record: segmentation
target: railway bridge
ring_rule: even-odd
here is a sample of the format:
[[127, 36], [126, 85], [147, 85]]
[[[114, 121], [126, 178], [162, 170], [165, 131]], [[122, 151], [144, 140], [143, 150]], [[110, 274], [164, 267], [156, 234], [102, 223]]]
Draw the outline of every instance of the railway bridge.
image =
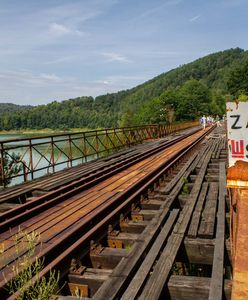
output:
[[[12, 159], [12, 168], [18, 168], [16, 175], [1, 167], [2, 183], [20, 182], [19, 184], [3, 188], [0, 193], [0, 291], [1, 299], [15, 299], [21, 296], [30, 300], [31, 291], [41, 285], [41, 278], [57, 277], [50, 299], [62, 300], [83, 299], [177, 299], [181, 300], [200, 299], [231, 299], [232, 287], [232, 260], [233, 245], [230, 241], [230, 200], [227, 192], [226, 183], [227, 152], [225, 127], [209, 126], [204, 130], [194, 123], [186, 123], [173, 126], [150, 126], [113, 129], [74, 134], [6, 141], [1, 143], [1, 161], [3, 166], [7, 156]], [[36, 275], [34, 266], [41, 262]], [[24, 286], [20, 287], [19, 283], [25, 276]], [[29, 277], [24, 274], [30, 265]], [[50, 173], [45, 175], [44, 170]]]

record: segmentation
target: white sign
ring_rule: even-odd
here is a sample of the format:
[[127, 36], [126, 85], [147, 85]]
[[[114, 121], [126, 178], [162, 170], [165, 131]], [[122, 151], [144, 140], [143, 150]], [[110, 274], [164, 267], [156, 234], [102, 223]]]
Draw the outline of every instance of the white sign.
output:
[[229, 167], [233, 166], [237, 160], [248, 161], [248, 102], [227, 102], [226, 106], [227, 110], [227, 120], [228, 142], [229, 164]]

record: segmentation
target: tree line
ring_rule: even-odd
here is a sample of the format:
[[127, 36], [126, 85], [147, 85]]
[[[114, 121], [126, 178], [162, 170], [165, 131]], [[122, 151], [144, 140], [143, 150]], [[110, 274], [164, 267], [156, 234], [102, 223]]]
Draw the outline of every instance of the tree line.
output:
[[236, 97], [248, 94], [247, 80], [248, 74], [248, 51], [237, 48], [227, 50], [209, 55], [160, 75], [134, 88], [128, 90], [96, 97], [80, 97], [59, 102], [55, 101], [46, 105], [41, 105], [34, 107], [19, 107], [0, 104], [0, 130], [23, 129], [41, 129], [46, 128], [66, 130], [72, 128], [80, 128], [84, 127], [91, 128], [124, 126], [185, 120], [193, 120], [204, 114], [222, 115], [225, 111], [225, 95]]

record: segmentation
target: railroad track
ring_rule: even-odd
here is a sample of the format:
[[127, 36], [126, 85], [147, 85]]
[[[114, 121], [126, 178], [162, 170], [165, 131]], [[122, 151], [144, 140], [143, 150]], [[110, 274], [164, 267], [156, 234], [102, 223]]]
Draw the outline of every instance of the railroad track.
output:
[[[137, 163], [173, 145], [191, 135], [194, 133], [200, 131], [197, 129], [178, 136], [169, 141], [165, 141], [153, 147], [148, 148], [144, 147], [143, 151], [135, 153], [128, 153], [122, 157], [117, 157], [114, 161], [107, 159], [107, 164], [100, 165], [102, 167], [97, 166], [86, 171], [82, 177], [81, 173], [74, 176], [67, 181], [62, 184], [61, 183], [54, 188], [54, 184], [52, 185], [53, 189], [46, 183], [46, 188], [43, 188], [41, 196], [34, 197], [29, 201], [11, 209], [4, 213], [0, 214], [0, 220], [1, 224], [0, 231], [4, 228], [2, 222], [8, 219], [7, 225], [10, 226], [9, 219], [13, 217], [13, 221], [16, 216], [19, 221], [20, 219], [20, 214], [24, 211], [27, 218], [35, 213], [30, 209], [35, 208], [35, 212], [40, 209], [39, 205], [50, 200], [54, 200], [49, 203], [44, 204], [46, 208], [54, 204], [54, 202], [63, 200], [64, 197], [72, 196], [92, 186]], [[13, 226], [12, 222], [11, 226]]]
[[41, 196], [59, 189], [59, 193], [62, 187], [68, 186], [69, 190], [73, 185], [75, 186], [79, 185], [94, 178], [106, 173], [109, 169], [118, 168], [121, 164], [125, 165], [128, 162], [134, 161], [139, 158], [142, 159], [143, 155], [152, 155], [154, 149], [154, 152], [159, 151], [186, 137], [195, 132], [200, 130], [200, 128], [196, 128], [177, 133], [162, 139], [154, 143], [145, 143], [141, 145], [134, 146], [130, 149], [122, 151], [112, 155], [85, 163], [50, 175], [39, 178], [27, 183], [4, 189], [0, 191], [0, 212], [4, 212], [13, 208], [16, 208]]
[[[120, 173], [115, 171], [112, 177], [107, 177], [105, 181], [98, 181], [98, 188], [92, 188], [84, 191], [76, 186], [71, 194], [64, 188], [64, 194], [55, 194], [55, 198], [49, 198], [35, 206], [25, 206], [30, 210], [24, 211], [25, 204], [19, 208], [18, 215], [13, 217], [13, 211], [5, 213], [4, 221], [0, 222], [0, 241], [7, 244], [6, 255], [1, 257], [1, 295], [8, 296], [4, 288], [12, 276], [11, 269], [15, 262], [13, 238], [20, 225], [30, 232], [37, 229], [41, 231], [42, 243], [40, 251], [36, 256], [45, 257], [45, 266], [40, 275], [45, 277], [51, 269], [60, 270], [62, 279], [68, 276], [69, 283], [66, 287], [80, 286], [88, 291], [88, 296], [94, 295], [94, 299], [116, 299], [120, 297], [131, 299], [129, 294], [136, 289], [132, 297], [143, 297], [139, 290], [150, 292], [153, 283], [148, 284], [152, 279], [147, 280], [147, 276], [153, 268], [158, 256], [152, 247], [159, 248], [158, 253], [164, 248], [176, 255], [183, 239], [196, 203], [198, 196], [214, 188], [204, 184], [207, 169], [213, 156], [219, 157], [224, 144], [223, 140], [211, 139], [206, 144], [198, 153], [195, 147], [203, 137], [201, 133], [197, 132], [163, 151], [158, 151], [139, 160]], [[150, 268], [145, 262], [146, 275], [138, 285], [135, 276], [140, 280], [138, 269], [145, 254], [150, 263]], [[167, 272], [164, 277], [165, 282], [161, 282], [161, 288], [155, 288], [158, 298], [167, 279], [175, 258], [173, 255], [170, 259], [171, 264], [165, 263]], [[187, 184], [191, 189], [190, 196], [191, 200], [187, 201], [180, 193], [188, 179], [196, 182]], [[211, 232], [211, 222], [206, 221], [205, 228], [202, 224], [192, 225], [202, 230], [204, 234]], [[93, 287], [86, 283], [87, 272], [92, 274], [91, 282], [94, 282]], [[81, 267], [82, 261], [91, 261], [91, 268]], [[88, 199], [88, 204], [83, 203], [84, 211], [80, 199]], [[103, 247], [99, 245], [101, 241], [110, 247]], [[196, 170], [200, 171], [197, 177], [193, 174]], [[96, 203], [92, 207], [92, 201], [95, 196]], [[66, 220], [66, 224], [61, 225], [61, 220]], [[95, 241], [92, 245], [89, 249], [91, 239]], [[132, 247], [129, 255], [127, 251], [128, 247]], [[98, 277], [107, 279], [103, 283]], [[103, 270], [99, 272], [99, 263]], [[74, 264], [72, 269], [71, 262], [73, 258]], [[153, 273], [160, 274], [160, 269]], [[12, 227], [11, 232], [5, 230]], [[21, 254], [25, 255], [25, 248]], [[14, 299], [17, 294], [9, 298]], [[152, 282], [157, 282], [156, 277]]]

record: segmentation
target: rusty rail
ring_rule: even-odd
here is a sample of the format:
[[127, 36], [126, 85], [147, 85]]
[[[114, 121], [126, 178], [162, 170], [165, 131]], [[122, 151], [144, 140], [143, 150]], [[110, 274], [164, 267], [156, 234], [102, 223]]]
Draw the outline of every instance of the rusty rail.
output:
[[[209, 133], [207, 130], [203, 135], [199, 137], [191, 144], [182, 148], [177, 154], [176, 152], [161, 165], [154, 169], [151, 173], [147, 174], [144, 178], [124, 191], [114, 197], [111, 201], [107, 202], [88, 215], [83, 222], [73, 229], [73, 232], [69, 232], [56, 242], [47, 248], [42, 253], [38, 254], [46, 257], [44, 269], [42, 271], [42, 275], [46, 275], [47, 270], [52, 266], [52, 268], [56, 268], [62, 264], [63, 262], [64, 266], [60, 275], [64, 275], [65, 270], [70, 263], [71, 259], [71, 252], [76, 253], [79, 247], [82, 249], [81, 245], [90, 240], [100, 228], [106, 227], [111, 223], [113, 224], [112, 220], [117, 218], [123, 212], [131, 209], [131, 205], [144, 191], [153, 186], [154, 182], [158, 181], [161, 175], [165, 173], [169, 168], [185, 155]], [[2, 284], [6, 285], [6, 281], [0, 283], [0, 287], [1, 293], [6, 293]], [[58, 256], [58, 249], [62, 250], [65, 246], [67, 250]], [[15, 299], [16, 294], [10, 297], [10, 299]], [[65, 197], [65, 194], [60, 196]]]
[[[44, 136], [40, 136], [29, 138], [6, 140], [0, 142], [0, 184], [6, 186], [15, 178], [17, 178], [17, 183], [25, 182], [39, 177], [49, 173], [54, 173], [62, 168], [71, 167], [77, 164], [85, 162], [89, 160], [95, 159], [118, 150], [132, 145], [141, 143], [147, 140], [163, 137], [173, 132], [196, 126], [197, 122], [184, 123], [168, 125], [149, 125], [109, 129], [94, 130], [85, 132], [69, 133]], [[10, 168], [6, 168], [6, 161], [9, 160], [13, 163]], [[15, 168], [18, 168], [18, 173], [11, 171]]]

